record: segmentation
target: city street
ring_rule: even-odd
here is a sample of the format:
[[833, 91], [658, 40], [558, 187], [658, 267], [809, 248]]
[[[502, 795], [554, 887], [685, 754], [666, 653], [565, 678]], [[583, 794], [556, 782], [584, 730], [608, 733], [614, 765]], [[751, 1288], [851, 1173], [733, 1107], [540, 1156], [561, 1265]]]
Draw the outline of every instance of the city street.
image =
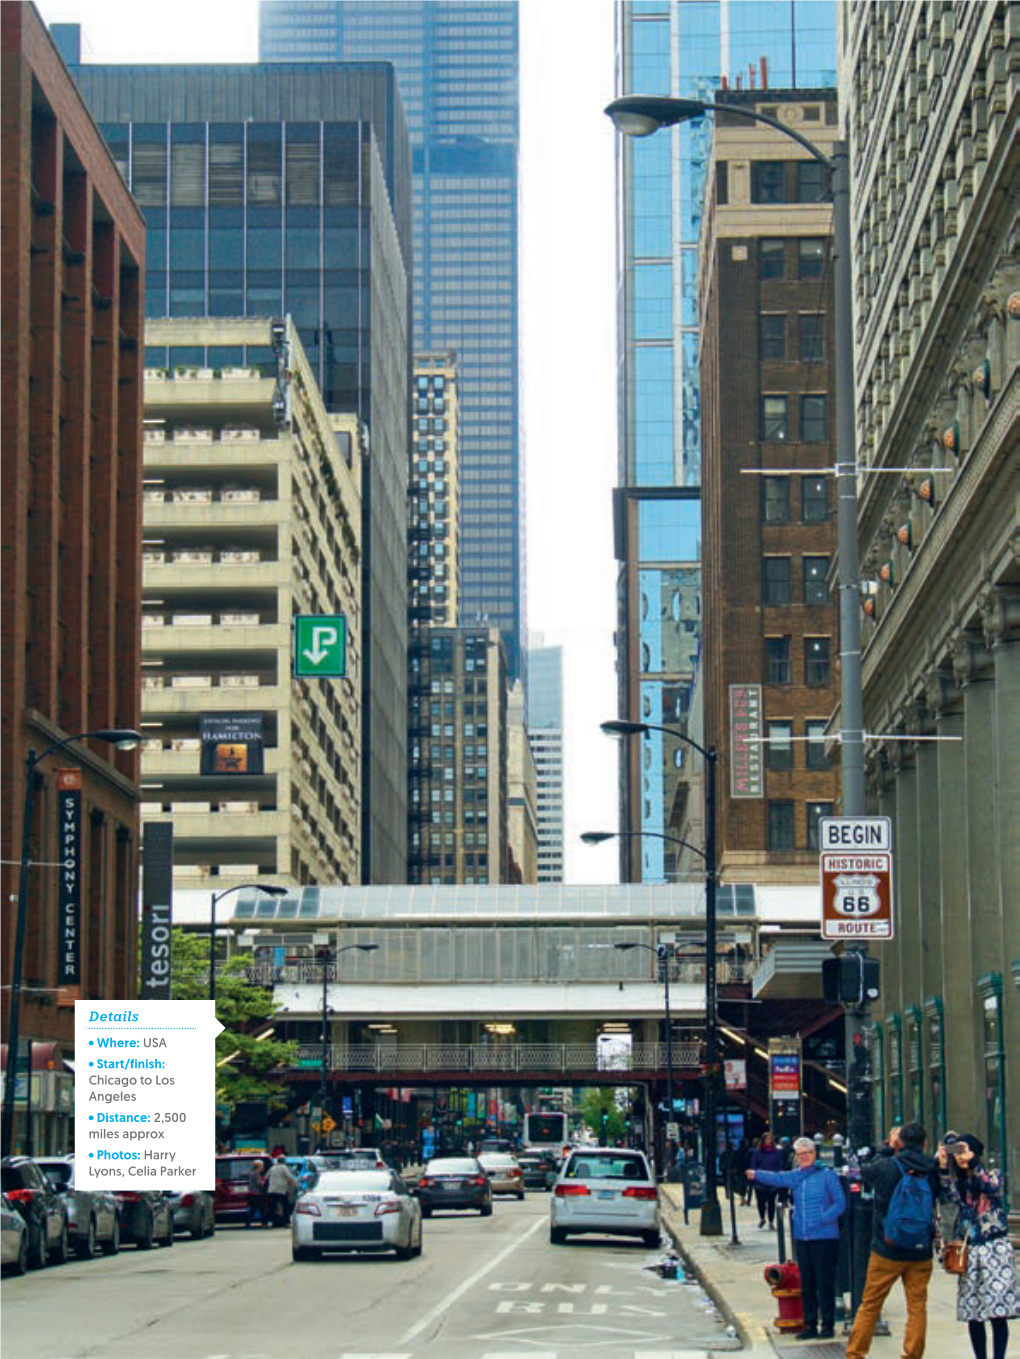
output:
[[513, 1354], [538, 1359], [573, 1359], [601, 1355], [616, 1359], [701, 1359], [710, 1352], [737, 1347], [697, 1286], [664, 1280], [644, 1268], [662, 1253], [617, 1239], [577, 1238], [563, 1248], [548, 1244], [548, 1197], [536, 1192], [521, 1203], [498, 1199], [492, 1219], [460, 1214], [434, 1217], [425, 1223], [423, 1256], [405, 1264], [391, 1257], [339, 1256], [297, 1266], [291, 1262], [289, 1232], [226, 1226], [207, 1242], [178, 1241], [174, 1248], [71, 1264], [3, 1282], [5, 1359], [239, 1359], [355, 1359], [505, 1359]]

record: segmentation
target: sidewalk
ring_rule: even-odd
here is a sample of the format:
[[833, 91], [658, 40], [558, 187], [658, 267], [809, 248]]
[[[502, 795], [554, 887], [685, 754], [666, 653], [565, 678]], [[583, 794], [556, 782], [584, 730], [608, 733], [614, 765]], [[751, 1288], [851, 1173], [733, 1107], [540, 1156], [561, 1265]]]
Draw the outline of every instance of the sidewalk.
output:
[[[722, 1196], [724, 1237], [702, 1238], [699, 1234], [699, 1211], [692, 1209], [684, 1226], [680, 1185], [662, 1185], [663, 1225], [667, 1235], [674, 1240], [682, 1257], [728, 1322], [736, 1326], [748, 1353], [758, 1359], [843, 1359], [846, 1340], [838, 1321], [836, 1341], [796, 1342], [774, 1329], [772, 1321], [778, 1314], [778, 1306], [762, 1276], [765, 1266], [778, 1260], [776, 1232], [757, 1228], [757, 1211], [738, 1205], [736, 1215], [739, 1245], [731, 1245], [729, 1202]], [[928, 1296], [928, 1320], [925, 1359], [958, 1359], [971, 1353], [965, 1325], [956, 1321], [956, 1279], [943, 1272], [936, 1261]], [[870, 1353], [873, 1359], [901, 1359], [905, 1312], [902, 1288], [898, 1283], [890, 1294], [883, 1313], [892, 1334], [874, 1337]], [[793, 1254], [787, 1234], [787, 1255]]]

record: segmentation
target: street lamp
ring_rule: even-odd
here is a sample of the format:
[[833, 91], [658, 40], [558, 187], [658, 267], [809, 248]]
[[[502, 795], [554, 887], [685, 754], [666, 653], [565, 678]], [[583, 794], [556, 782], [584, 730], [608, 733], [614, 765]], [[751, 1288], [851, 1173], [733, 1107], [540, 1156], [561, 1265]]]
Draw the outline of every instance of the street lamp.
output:
[[706, 925], [706, 1077], [703, 1093], [703, 1138], [706, 1167], [706, 1198], [701, 1210], [700, 1234], [706, 1236], [722, 1235], [721, 1209], [718, 1200], [715, 1154], [716, 1134], [715, 1089], [717, 1054], [716, 1006], [717, 1001], [716, 942], [716, 803], [715, 791], [717, 754], [715, 746], [704, 747], [680, 730], [649, 723], [614, 719], [601, 723], [602, 732], [614, 736], [642, 735], [650, 731], [659, 731], [676, 738], [702, 756], [707, 770], [705, 800], [706, 835], [703, 856], [705, 872]]
[[52, 744], [39, 755], [33, 746], [27, 750], [21, 850], [14, 949], [10, 989], [8, 1029], [8, 1055], [5, 1075], [3, 1113], [0, 1122], [0, 1155], [9, 1156], [13, 1147], [17, 1065], [20, 1035], [20, 1005], [22, 985], [23, 959], [27, 917], [28, 871], [30, 864], [30, 847], [35, 785], [35, 772], [38, 765], [56, 751], [73, 743], [89, 739], [101, 740], [121, 750], [133, 749], [142, 739], [140, 733], [132, 729], [115, 728], [97, 730], [66, 737]]
[[581, 833], [580, 838], [583, 843], [593, 846], [603, 843], [613, 838], [625, 839], [651, 837], [679, 845], [694, 852], [704, 861], [706, 856], [703, 849], [680, 837], [649, 830], [617, 831], [613, 832], [601, 831], [592, 831]]
[[212, 895], [209, 930], [209, 1000], [216, 1002], [216, 943], [215, 939], [216, 923], [216, 909], [219, 902], [233, 893], [247, 890], [259, 892], [272, 897], [279, 897], [287, 895], [289, 889], [283, 886], [253, 883], [234, 886]]
[[661, 943], [653, 946], [635, 941], [623, 941], [614, 943], [614, 948], [620, 951], [628, 951], [638, 948], [651, 952], [657, 957], [664, 984], [664, 1001], [666, 1036], [667, 1096], [667, 1121], [672, 1122], [674, 1118], [672, 1043], [672, 1031], [669, 988], [669, 958], [667, 946]]
[[326, 944], [316, 951], [316, 961], [322, 964], [322, 1022], [321, 1045], [321, 1073], [319, 1103], [321, 1120], [325, 1118], [328, 1092], [329, 1053], [328, 1032], [328, 966], [342, 953], [349, 951], [371, 952], [379, 949], [378, 943], [357, 943], [340, 947], [335, 952]]

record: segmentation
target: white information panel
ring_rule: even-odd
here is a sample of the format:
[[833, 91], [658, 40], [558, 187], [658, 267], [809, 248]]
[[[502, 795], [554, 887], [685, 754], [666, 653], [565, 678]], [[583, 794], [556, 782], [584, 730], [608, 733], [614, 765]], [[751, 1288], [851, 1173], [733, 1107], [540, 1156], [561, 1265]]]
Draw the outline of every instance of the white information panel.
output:
[[75, 1181], [81, 1189], [104, 1187], [113, 1190], [181, 1190], [211, 1187], [215, 1181], [215, 1038], [223, 1027], [215, 1018], [213, 1001], [135, 1000], [89, 1000], [75, 1002]]

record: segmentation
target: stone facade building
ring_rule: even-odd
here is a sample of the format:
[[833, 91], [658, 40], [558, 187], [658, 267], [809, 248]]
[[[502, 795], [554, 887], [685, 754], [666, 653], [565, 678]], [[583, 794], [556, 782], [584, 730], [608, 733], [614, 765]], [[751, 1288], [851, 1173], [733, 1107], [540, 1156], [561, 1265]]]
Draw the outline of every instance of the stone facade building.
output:
[[1007, 1170], [1015, 1202], [1020, 1166], [1020, 853], [1020, 586], [1018, 488], [1020, 461], [1020, 246], [1016, 215], [1020, 192], [1020, 6], [1014, 3], [843, 6], [841, 89], [851, 142], [860, 549], [866, 585], [863, 645], [864, 716], [871, 809], [893, 818], [897, 937], [877, 950], [882, 964], [881, 1002], [872, 1055], [877, 1125], [917, 1118], [936, 1136], [949, 1127], [972, 1130], [985, 1142], [987, 1162]]

